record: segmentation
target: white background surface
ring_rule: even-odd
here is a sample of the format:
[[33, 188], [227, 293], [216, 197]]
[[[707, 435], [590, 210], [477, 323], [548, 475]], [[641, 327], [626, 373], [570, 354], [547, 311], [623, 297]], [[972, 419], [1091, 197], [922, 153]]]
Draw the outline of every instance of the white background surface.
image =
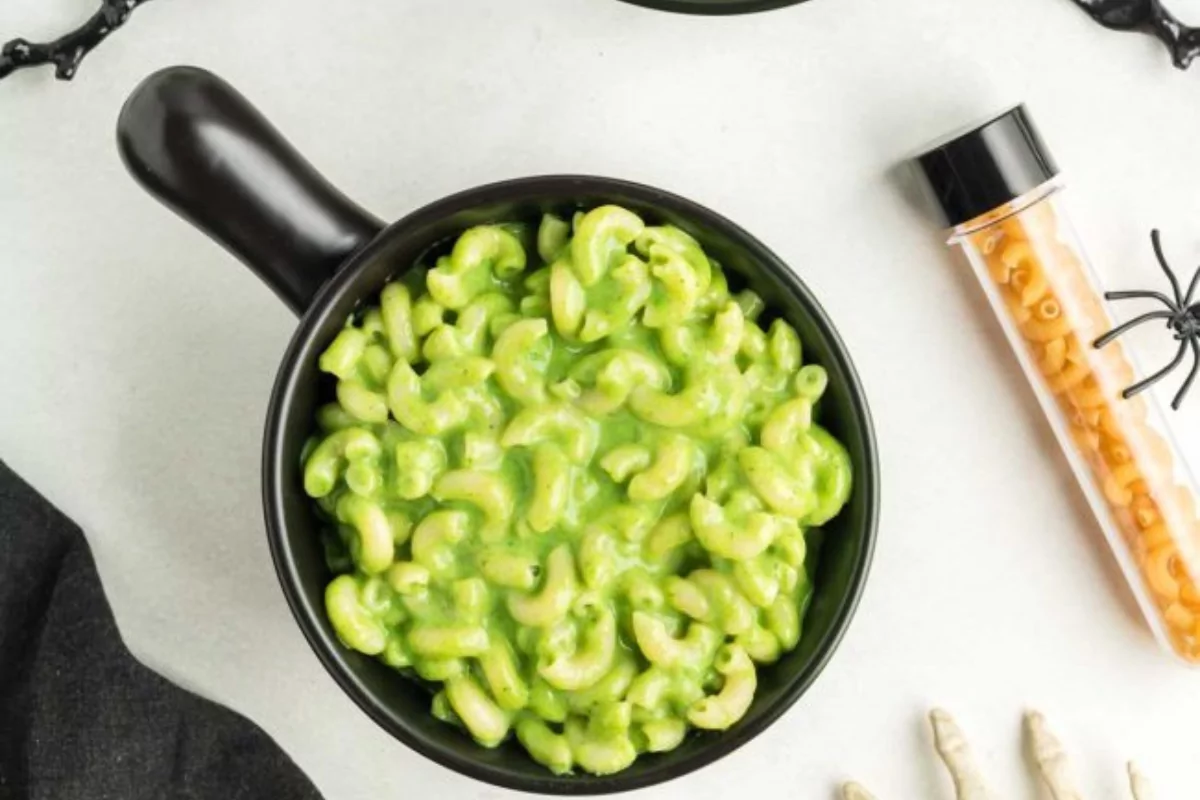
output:
[[[661, 185], [712, 206], [748, 227], [791, 263], [821, 298], [851, 348], [873, 405], [882, 453], [884, 506], [877, 558], [861, 610], [826, 674], [785, 718], [742, 750], [699, 773], [641, 794], [653, 798], [825, 798], [847, 776], [867, 781], [883, 798], [948, 798], [950, 789], [930, 756], [922, 713], [934, 703], [956, 711], [1002, 797], [1036, 797], [1019, 749], [1019, 714], [1027, 705], [1045, 709], [1072, 752], [1088, 798], [1122, 798], [1124, 758], [1139, 759], [1166, 799], [1198, 796], [1200, 678], [1158, 653], [971, 277], [898, 190], [890, 168], [920, 144], [1010, 101], [1027, 100], [1071, 181], [1075, 216], [1100, 273], [1113, 288], [1157, 284], [1146, 233], [1159, 224], [1182, 272], [1200, 260], [1200, 74], [1177, 73], [1153, 41], [1101, 31], [1064, 0], [819, 0], [793, 9], [740, 19], [680, 18], [604, 0], [364, 0], [340, 5], [319, 0], [161, 0], [138, 11], [129, 27], [91, 57], [73, 85], [56, 84], [48, 71], [26, 72], [0, 85], [0, 456], [85, 527], [123, 634], [137, 656], [184, 685], [249, 715], [280, 742], [328, 797], [503, 797], [506, 793], [455, 775], [395, 743], [354, 707], [323, 672], [290, 617], [270, 565], [259, 506], [259, 436], [271, 382], [295, 319], [251, 274], [144, 195], [122, 171], [112, 139], [119, 104], [143, 75], [174, 62], [209, 66], [242, 89], [342, 188], [386, 219], [477, 183], [536, 173], [593, 172]], [[0, 1], [0, 37], [50, 35], [94, 8], [91, 0]], [[1200, 469], [1200, 393], [1174, 421]], [[1151, 335], [1136, 338], [1146, 364], [1167, 360], [1171, 348]], [[1200, 0], [1175, 0], [1179, 14], [1200, 19]]]

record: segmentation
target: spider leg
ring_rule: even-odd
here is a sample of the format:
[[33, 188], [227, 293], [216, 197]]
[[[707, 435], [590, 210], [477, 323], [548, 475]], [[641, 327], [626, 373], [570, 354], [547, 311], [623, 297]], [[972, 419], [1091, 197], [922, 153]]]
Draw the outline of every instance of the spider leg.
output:
[[1179, 283], [1173, 271], [1169, 265], [1162, 250], [1160, 230], [1154, 229], [1151, 233], [1152, 244], [1157, 259], [1168, 279], [1172, 287], [1177, 306], [1184, 305]]
[[1098, 349], [1102, 348], [1133, 328], [1143, 323], [1157, 319], [1167, 320], [1173, 317], [1174, 313], [1170, 311], [1157, 311], [1144, 314], [1119, 326], [1094, 341], [1093, 346]]
[[1170, 299], [1160, 292], [1150, 291], [1120, 291], [1118, 292], [1107, 292], [1104, 297], [1109, 300], [1142, 299], [1154, 299], [1158, 300], [1174, 311], [1174, 305]]
[[1193, 355], [1193, 366], [1187, 378], [1172, 402], [1172, 406], [1173, 410], [1178, 410], [1189, 391], [1198, 374], [1200, 374], [1200, 341], [1195, 338], [1188, 339]]
[[1179, 366], [1188, 350], [1189, 341], [1181, 342], [1176, 356], [1166, 367], [1148, 378], [1124, 390], [1122, 396], [1127, 400], [1139, 394], [1154, 385], [1172, 371]]
[[1186, 307], [1190, 306], [1193, 298], [1198, 286], [1200, 286], [1200, 268], [1198, 268], [1191, 281], [1184, 299], [1183, 306]]

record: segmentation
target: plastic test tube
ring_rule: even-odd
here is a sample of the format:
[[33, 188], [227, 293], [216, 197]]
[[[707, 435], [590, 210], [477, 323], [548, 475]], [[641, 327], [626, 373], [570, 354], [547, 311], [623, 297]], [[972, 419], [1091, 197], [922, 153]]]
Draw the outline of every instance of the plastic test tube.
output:
[[939, 143], [915, 160], [951, 228], [949, 244], [961, 249], [976, 273], [1073, 470], [1157, 639], [1170, 651], [1192, 664], [1200, 663], [1200, 527], [1196, 515], [1197, 486], [1154, 401], [1143, 395], [1124, 400], [1123, 390], [1137, 381], [1135, 365], [1119, 341], [1097, 349], [1095, 341], [1115, 326], [1098, 283], [1067, 217], [1057, 168], [1023, 105]]

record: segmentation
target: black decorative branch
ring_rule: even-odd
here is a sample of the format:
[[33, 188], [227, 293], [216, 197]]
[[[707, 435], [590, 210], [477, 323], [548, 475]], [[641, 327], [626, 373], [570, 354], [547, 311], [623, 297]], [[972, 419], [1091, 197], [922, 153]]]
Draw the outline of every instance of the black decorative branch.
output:
[[1125, 31], [1138, 31], [1156, 36], [1168, 48], [1175, 66], [1185, 70], [1200, 53], [1200, 29], [1185, 25], [1162, 5], [1162, 0], [1073, 0], [1076, 4], [1089, 14], [1095, 21], [1111, 29]]
[[1193, 358], [1192, 368], [1172, 403], [1172, 408], [1178, 410], [1200, 372], [1200, 303], [1193, 303], [1200, 281], [1200, 269], [1195, 273], [1185, 293], [1163, 254], [1159, 230], [1154, 230], [1151, 234], [1153, 248], [1158, 262], [1167, 277], [1172, 289], [1172, 297], [1153, 291], [1134, 291], [1110, 292], [1105, 295], [1108, 300], [1149, 299], [1161, 303], [1166, 309], [1147, 313], [1119, 326], [1095, 341], [1095, 348], [1102, 348], [1133, 328], [1150, 321], [1162, 320], [1180, 343], [1175, 358], [1160, 371], [1124, 390], [1123, 397], [1129, 399], [1156, 384], [1181, 364], [1190, 348]]
[[0, 49], [0, 80], [20, 69], [44, 65], [54, 65], [57, 79], [68, 81], [74, 77], [83, 59], [113, 32], [127, 21], [136, 8], [149, 0], [103, 0], [100, 9], [86, 22], [78, 28], [53, 41], [45, 43], [33, 43], [21, 38], [11, 40]]

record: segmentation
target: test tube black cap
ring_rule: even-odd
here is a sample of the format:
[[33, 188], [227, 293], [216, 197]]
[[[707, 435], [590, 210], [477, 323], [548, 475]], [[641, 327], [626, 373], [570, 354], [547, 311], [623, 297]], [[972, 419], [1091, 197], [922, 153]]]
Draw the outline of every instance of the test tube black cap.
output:
[[933, 197], [951, 227], [955, 227], [1011, 202], [1051, 180], [1058, 174], [1058, 167], [1039, 134], [1026, 107], [1018, 105], [984, 122], [952, 135], [926, 150], [915, 159]]

